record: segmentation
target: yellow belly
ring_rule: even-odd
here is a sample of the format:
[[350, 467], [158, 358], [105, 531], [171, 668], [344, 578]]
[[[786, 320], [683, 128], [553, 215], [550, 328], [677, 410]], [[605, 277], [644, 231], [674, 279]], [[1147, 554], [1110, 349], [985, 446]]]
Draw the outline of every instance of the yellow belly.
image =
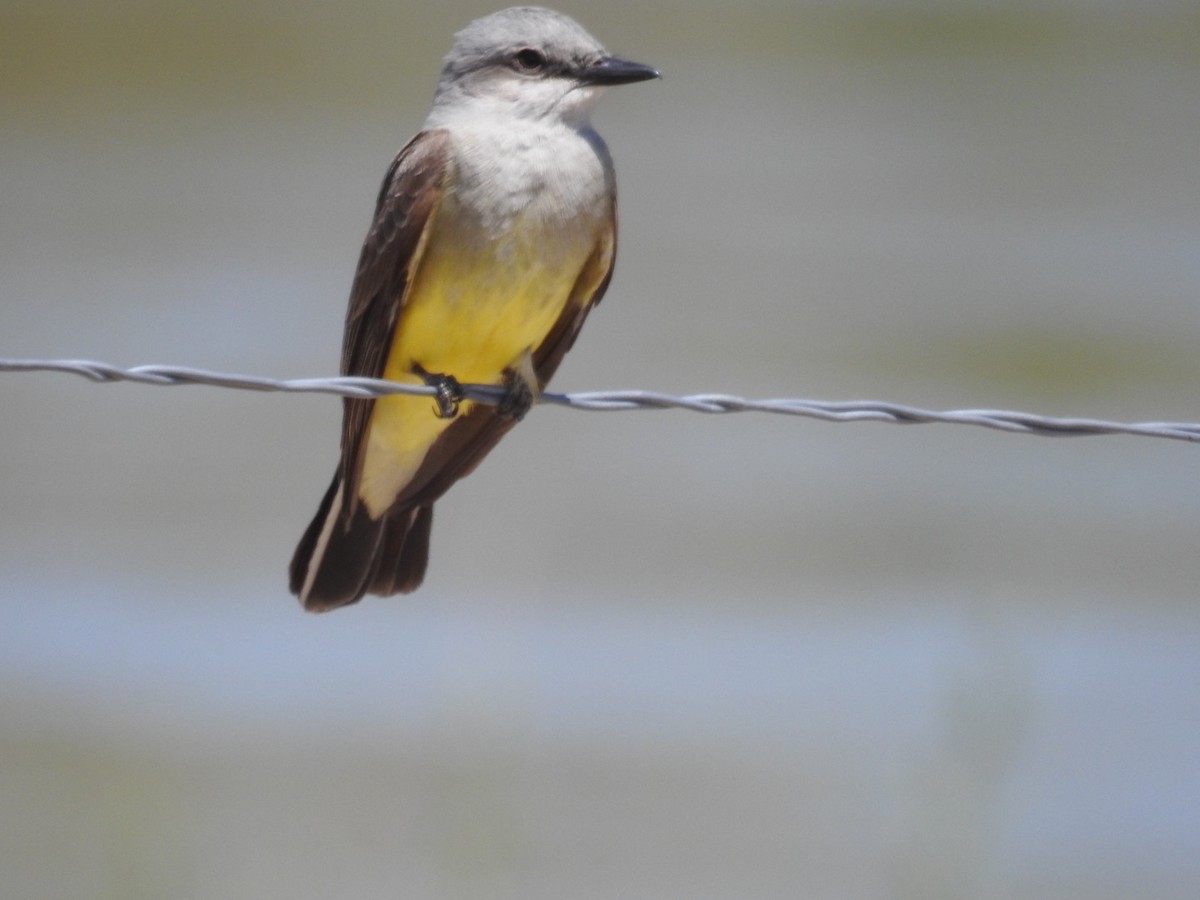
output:
[[[527, 230], [524, 241], [513, 236], [523, 231], [516, 227], [501, 241], [455, 240], [445, 222], [430, 237], [400, 319], [383, 377], [398, 382], [423, 383], [413, 372], [414, 364], [430, 373], [452, 375], [463, 383], [502, 384], [503, 373], [540, 345], [562, 313], [595, 241], [589, 229]], [[428, 450], [453, 420], [438, 418], [432, 398], [396, 396], [376, 400], [367, 441], [359, 495], [373, 518], [383, 514], [419, 468]], [[472, 407], [469, 401], [461, 406], [464, 413]]]

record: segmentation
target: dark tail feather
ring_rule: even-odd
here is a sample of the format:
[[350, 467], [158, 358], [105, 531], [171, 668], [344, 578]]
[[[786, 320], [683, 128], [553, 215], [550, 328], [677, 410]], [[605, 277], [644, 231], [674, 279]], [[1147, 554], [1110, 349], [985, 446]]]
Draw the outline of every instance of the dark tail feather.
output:
[[414, 590], [421, 584], [427, 567], [432, 516], [432, 505], [415, 508], [388, 518], [380, 551], [377, 555], [367, 590], [371, 593], [384, 596], [399, 593], [408, 593]]
[[393, 511], [381, 519], [372, 519], [363, 504], [357, 504], [352, 516], [345, 513], [345, 498], [340, 479], [336, 475], [315, 516], [298, 545], [290, 566], [290, 588], [308, 611], [321, 612], [357, 602], [368, 592], [385, 595], [413, 590], [421, 583], [427, 561], [432, 507], [419, 507]]

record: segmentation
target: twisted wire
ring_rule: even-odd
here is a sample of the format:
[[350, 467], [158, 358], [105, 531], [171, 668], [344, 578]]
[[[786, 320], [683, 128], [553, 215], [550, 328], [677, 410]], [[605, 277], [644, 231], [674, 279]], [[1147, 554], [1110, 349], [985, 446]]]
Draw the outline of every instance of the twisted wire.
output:
[[[743, 412], [771, 413], [839, 422], [883, 422], [897, 424], [926, 424], [935, 423], [976, 426], [1017, 433], [1045, 436], [1090, 436], [1119, 434], [1200, 442], [1200, 424], [1176, 422], [1125, 423], [1078, 417], [1050, 417], [1016, 411], [988, 409], [933, 410], [876, 400], [824, 401], [796, 398], [749, 399], [717, 392], [679, 396], [645, 390], [616, 390], [564, 394], [548, 392], [539, 395], [536, 402], [592, 411], [680, 409], [711, 414]], [[280, 379], [217, 372], [181, 366], [147, 365], [125, 368], [89, 360], [12, 359], [0, 358], [0, 372], [61, 371], [104, 383], [123, 381], [157, 385], [203, 385], [242, 390], [294, 393], [320, 393], [362, 398], [373, 398], [396, 394], [435, 396], [434, 387], [359, 377], [335, 377]], [[494, 405], [504, 397], [503, 387], [465, 384], [463, 388], [465, 399]]]

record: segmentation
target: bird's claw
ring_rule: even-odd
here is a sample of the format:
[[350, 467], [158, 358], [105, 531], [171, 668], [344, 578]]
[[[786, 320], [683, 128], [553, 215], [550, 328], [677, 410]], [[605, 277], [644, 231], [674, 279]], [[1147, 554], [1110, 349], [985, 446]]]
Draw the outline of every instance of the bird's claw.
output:
[[440, 418], [454, 418], [458, 413], [460, 403], [466, 398], [461, 383], [452, 375], [426, 372], [420, 365], [415, 365], [413, 369], [414, 373], [421, 377], [425, 384], [435, 389], [436, 415]]
[[533, 405], [535, 397], [533, 388], [529, 382], [513, 371], [505, 372], [504, 383], [504, 394], [496, 406], [496, 414], [520, 421]]

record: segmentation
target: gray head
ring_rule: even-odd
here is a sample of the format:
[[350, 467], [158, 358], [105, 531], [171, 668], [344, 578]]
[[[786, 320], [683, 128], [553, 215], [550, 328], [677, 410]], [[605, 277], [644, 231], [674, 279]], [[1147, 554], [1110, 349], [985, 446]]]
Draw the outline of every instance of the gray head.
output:
[[497, 113], [531, 119], [555, 117], [567, 122], [583, 122], [604, 87], [659, 77], [656, 69], [610, 56], [602, 45], [569, 16], [541, 7], [511, 7], [472, 22], [457, 34], [454, 45], [445, 59], [430, 118], [435, 122], [461, 114]]

